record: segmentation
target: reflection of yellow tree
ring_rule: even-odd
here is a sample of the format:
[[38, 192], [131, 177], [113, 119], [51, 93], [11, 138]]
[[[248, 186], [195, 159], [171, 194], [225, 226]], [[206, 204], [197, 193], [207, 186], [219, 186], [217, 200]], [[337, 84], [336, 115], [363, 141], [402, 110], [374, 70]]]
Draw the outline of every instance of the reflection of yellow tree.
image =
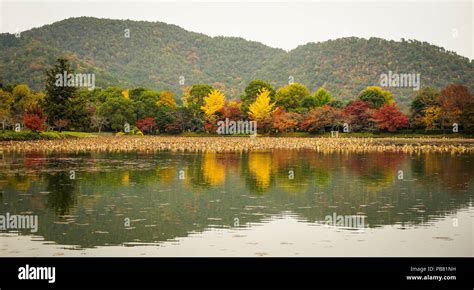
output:
[[220, 163], [218, 162], [216, 153], [208, 152], [206, 152], [204, 156], [203, 165], [203, 173], [205, 181], [212, 185], [216, 185], [221, 183], [224, 181], [225, 177], [225, 170], [224, 166]]
[[130, 179], [129, 172], [130, 171], [127, 171], [123, 172], [123, 173], [121, 177], [121, 184], [124, 186], [128, 186], [129, 184]]
[[162, 182], [165, 184], [169, 184], [173, 181], [176, 176], [177, 172], [175, 167], [169, 167], [165, 168], [157, 167], [156, 171], [158, 176], [159, 176], [161, 182]]
[[249, 171], [252, 173], [256, 180], [257, 185], [264, 190], [270, 186], [272, 166], [272, 158], [271, 154], [266, 153], [262, 152], [251, 152], [249, 155]]
[[26, 176], [7, 176], [6, 179], [1, 181], [0, 184], [0, 189], [2, 190], [10, 186], [17, 190], [27, 192], [30, 187], [33, 180], [38, 180], [38, 177], [32, 176], [24, 177]]

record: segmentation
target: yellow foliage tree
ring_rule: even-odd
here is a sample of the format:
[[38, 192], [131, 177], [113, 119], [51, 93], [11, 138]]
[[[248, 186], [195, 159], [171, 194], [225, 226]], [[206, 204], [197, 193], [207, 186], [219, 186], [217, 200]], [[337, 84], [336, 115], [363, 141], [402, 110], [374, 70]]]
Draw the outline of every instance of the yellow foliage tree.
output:
[[225, 96], [218, 90], [213, 90], [205, 97], [204, 98], [204, 104], [201, 108], [207, 118], [211, 117], [212, 115], [223, 107], [225, 103]]
[[173, 93], [169, 91], [164, 91], [160, 93], [159, 99], [157, 103], [157, 106], [166, 106], [170, 108], [176, 108], [176, 102], [174, 98], [174, 93]]
[[127, 89], [123, 91], [122, 90], [122, 94], [124, 98], [129, 99], [129, 90]]
[[260, 90], [255, 102], [249, 105], [249, 115], [251, 119], [258, 121], [260, 121], [270, 117], [274, 110], [275, 103], [271, 103], [270, 98], [270, 91], [265, 88], [262, 88], [264, 89]]
[[423, 121], [427, 129], [431, 129], [436, 128], [438, 122], [441, 116], [441, 108], [438, 106], [430, 106], [424, 110], [425, 116], [423, 117]]

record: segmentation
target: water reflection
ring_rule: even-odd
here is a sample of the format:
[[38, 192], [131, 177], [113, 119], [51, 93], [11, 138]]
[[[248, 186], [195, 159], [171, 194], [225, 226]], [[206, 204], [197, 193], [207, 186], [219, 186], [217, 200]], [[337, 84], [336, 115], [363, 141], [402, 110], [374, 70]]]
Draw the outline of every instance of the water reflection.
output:
[[375, 153], [365, 154], [330, 154], [301, 151], [277, 151], [270, 152], [232, 153], [165, 153], [153, 154], [135, 153], [113, 154], [98, 153], [66, 154], [3, 154], [0, 170], [0, 212], [20, 213], [27, 212], [39, 215], [39, 234], [47, 240], [61, 244], [88, 247], [129, 243], [156, 243], [181, 237], [210, 228], [247, 227], [282, 213], [291, 213], [301, 221], [313, 223], [323, 222], [326, 215], [364, 215], [370, 227], [398, 224], [408, 227], [428, 223], [467, 206], [474, 194], [472, 178], [474, 156], [466, 155]]

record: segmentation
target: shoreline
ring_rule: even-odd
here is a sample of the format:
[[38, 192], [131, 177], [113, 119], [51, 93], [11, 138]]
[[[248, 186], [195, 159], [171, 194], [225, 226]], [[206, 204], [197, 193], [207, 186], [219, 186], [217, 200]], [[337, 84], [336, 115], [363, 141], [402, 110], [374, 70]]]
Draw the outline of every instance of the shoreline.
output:
[[312, 138], [302, 137], [191, 137], [149, 136], [100, 136], [68, 139], [21, 141], [0, 141], [0, 152], [127, 152], [158, 152], [162, 151], [181, 152], [231, 152], [268, 151], [276, 149], [303, 150], [313, 150], [317, 152], [359, 152], [393, 152], [416, 153], [432, 152], [449, 153], [474, 153], [474, 139], [454, 138], [398, 138], [394, 137], [382, 138], [363, 138], [359, 137], [337, 138], [316, 137]]

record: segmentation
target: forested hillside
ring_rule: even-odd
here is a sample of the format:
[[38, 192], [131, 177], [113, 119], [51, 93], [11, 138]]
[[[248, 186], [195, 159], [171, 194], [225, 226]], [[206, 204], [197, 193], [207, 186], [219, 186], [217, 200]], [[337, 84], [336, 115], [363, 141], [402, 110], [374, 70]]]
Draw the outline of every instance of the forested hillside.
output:
[[[474, 82], [473, 64], [466, 58], [424, 42], [414, 41], [388, 41], [376, 38], [366, 39], [346, 38], [302, 45], [289, 52], [266, 46], [260, 43], [232, 37], [211, 37], [201, 34], [187, 31], [177, 26], [158, 22], [100, 19], [88, 17], [72, 18], [21, 33], [19, 39], [12, 34], [0, 34], [0, 75], [2, 83], [26, 83], [35, 90], [44, 89], [44, 70], [53, 64], [58, 57], [67, 55], [72, 61], [74, 69], [79, 72], [96, 72], [96, 86], [111, 86], [126, 87], [141, 86], [159, 90], [171, 90], [179, 96], [183, 87], [180, 83], [180, 78], [185, 84], [206, 83], [220, 89], [230, 97], [238, 98], [252, 79], [263, 79], [276, 86], [283, 86], [291, 76], [295, 81], [307, 85], [311, 92], [324, 85], [337, 99], [346, 100], [353, 98], [365, 87], [379, 84], [379, 75], [390, 71], [401, 73], [420, 73], [422, 87], [433, 86], [439, 88], [451, 83], [464, 84], [472, 91]], [[399, 89], [387, 88], [393, 92], [396, 100], [406, 105], [415, 94], [413, 89]], [[129, 28], [130, 38], [125, 36]]]

